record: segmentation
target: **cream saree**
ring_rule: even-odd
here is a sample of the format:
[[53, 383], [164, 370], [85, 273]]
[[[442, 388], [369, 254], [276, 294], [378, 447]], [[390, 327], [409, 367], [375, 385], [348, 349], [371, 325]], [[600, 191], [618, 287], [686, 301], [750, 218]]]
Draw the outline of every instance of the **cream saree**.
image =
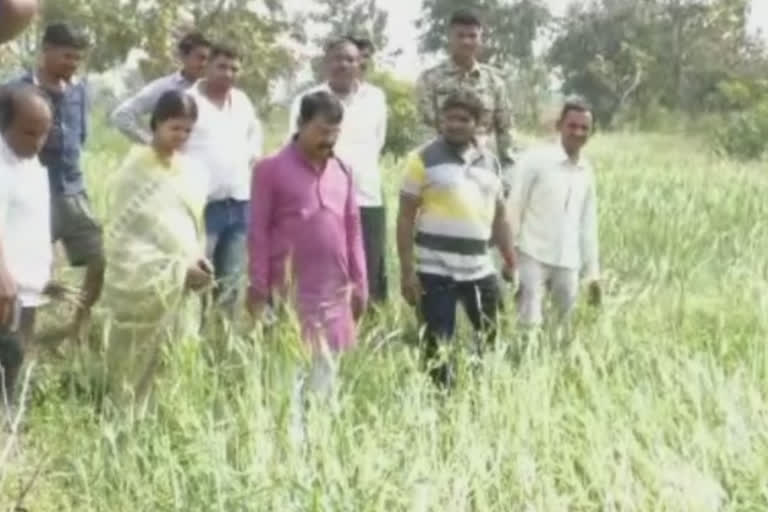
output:
[[206, 198], [207, 184], [201, 173], [196, 172], [190, 162], [178, 154], [170, 162], [162, 163], [150, 147], [132, 149], [110, 187], [109, 218], [104, 234], [105, 252], [107, 264], [102, 302], [107, 311], [106, 347], [107, 387], [113, 401], [122, 404], [132, 399], [142, 406], [148, 396], [153, 378], [160, 361], [164, 344], [181, 336], [180, 328], [188, 318], [182, 318], [187, 295], [185, 284], [187, 268], [203, 255], [204, 237], [202, 214]]

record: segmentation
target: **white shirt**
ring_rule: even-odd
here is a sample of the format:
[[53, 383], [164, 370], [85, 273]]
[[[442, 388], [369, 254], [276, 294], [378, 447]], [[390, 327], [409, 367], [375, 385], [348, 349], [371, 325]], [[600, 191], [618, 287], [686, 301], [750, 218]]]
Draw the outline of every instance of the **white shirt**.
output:
[[[382, 205], [381, 176], [379, 165], [379, 158], [385, 142], [387, 129], [387, 109], [386, 98], [382, 90], [370, 84], [363, 82], [348, 97], [338, 97], [344, 108], [344, 116], [339, 137], [333, 152], [346, 164], [350, 166], [356, 188], [356, 197], [358, 205], [362, 207], [376, 207]], [[311, 88], [298, 96], [293, 102], [290, 113], [289, 138], [297, 132], [301, 100], [304, 95], [320, 91], [333, 92], [328, 84], [324, 83]]]
[[0, 233], [6, 265], [11, 275], [16, 281], [21, 302], [24, 307], [36, 307], [46, 302], [42, 294], [50, 279], [53, 260], [50, 218], [50, 194], [47, 172], [36, 156], [32, 158], [19, 158], [7, 144], [4, 138], [0, 136]]
[[184, 150], [186, 154], [200, 164], [208, 175], [209, 184], [208, 201], [215, 201], [229, 199], [246, 200], [250, 198], [251, 171], [254, 160], [262, 156], [263, 134], [261, 124], [256, 115], [254, 107], [244, 92], [238, 89], [232, 89], [225, 105], [221, 108], [210, 101], [202, 91], [199, 83], [187, 91], [196, 101], [198, 109], [198, 118]]
[[560, 144], [532, 150], [523, 155], [515, 169], [509, 201], [509, 208], [512, 226], [517, 236], [518, 250], [545, 264], [563, 268], [582, 270], [586, 279], [597, 279], [599, 274], [597, 211], [597, 201], [594, 175], [591, 167], [583, 158], [575, 163], [571, 161]]

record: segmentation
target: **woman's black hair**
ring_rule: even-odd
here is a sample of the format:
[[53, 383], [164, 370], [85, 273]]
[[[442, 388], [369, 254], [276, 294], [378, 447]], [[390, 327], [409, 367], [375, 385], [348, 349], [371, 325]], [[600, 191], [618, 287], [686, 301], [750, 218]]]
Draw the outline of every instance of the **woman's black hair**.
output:
[[150, 127], [154, 132], [159, 124], [170, 119], [185, 118], [196, 122], [198, 115], [198, 110], [194, 98], [181, 91], [171, 90], [162, 94], [156, 103], [150, 119]]

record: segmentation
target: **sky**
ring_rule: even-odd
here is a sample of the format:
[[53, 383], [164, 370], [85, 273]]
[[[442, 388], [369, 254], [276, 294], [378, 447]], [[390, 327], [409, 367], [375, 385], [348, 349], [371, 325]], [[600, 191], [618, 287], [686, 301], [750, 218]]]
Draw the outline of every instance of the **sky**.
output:
[[[380, 5], [389, 12], [389, 33], [390, 45], [392, 49], [402, 49], [403, 53], [398, 59], [394, 68], [397, 72], [405, 78], [414, 79], [425, 64], [424, 60], [418, 55], [417, 41], [418, 35], [413, 24], [419, 16], [423, 0], [380, 0]], [[752, 0], [752, 26], [768, 31], [768, 0]], [[566, 0], [546, 0], [550, 8], [555, 14], [562, 14], [567, 6], [572, 1]], [[302, 0], [297, 2], [307, 5]]]

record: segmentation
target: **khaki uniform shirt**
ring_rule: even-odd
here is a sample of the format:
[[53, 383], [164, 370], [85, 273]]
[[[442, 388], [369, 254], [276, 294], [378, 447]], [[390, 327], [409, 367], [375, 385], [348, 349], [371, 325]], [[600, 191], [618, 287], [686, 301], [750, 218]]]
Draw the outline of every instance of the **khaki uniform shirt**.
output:
[[514, 161], [514, 141], [512, 108], [507, 89], [507, 85], [499, 69], [478, 62], [469, 73], [461, 69], [450, 58], [444, 62], [422, 73], [417, 82], [416, 91], [419, 116], [422, 123], [421, 136], [424, 141], [431, 140], [439, 132], [440, 112], [442, 102], [451, 94], [459, 90], [468, 89], [478, 95], [485, 107], [478, 132], [478, 143], [495, 154], [504, 168], [510, 166]]

